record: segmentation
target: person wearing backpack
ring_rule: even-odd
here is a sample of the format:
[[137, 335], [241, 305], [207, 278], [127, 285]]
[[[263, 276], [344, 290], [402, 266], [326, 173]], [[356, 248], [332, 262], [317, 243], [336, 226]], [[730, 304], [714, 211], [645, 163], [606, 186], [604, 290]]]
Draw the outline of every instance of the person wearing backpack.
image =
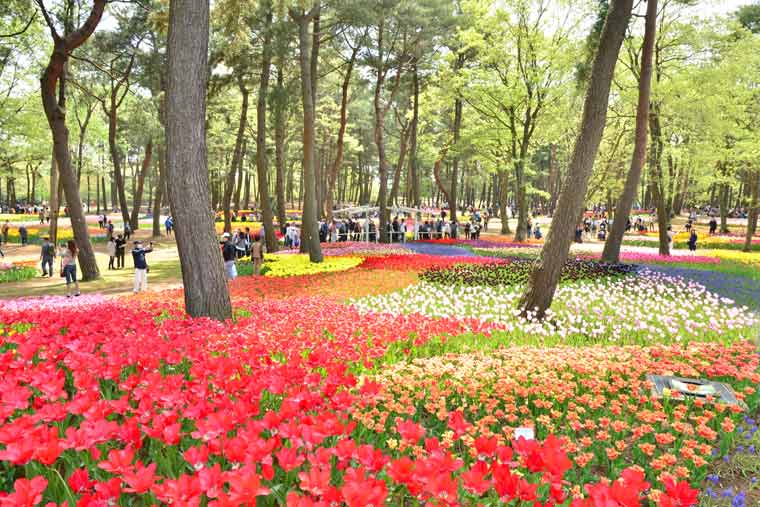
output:
[[50, 242], [50, 237], [44, 237], [44, 242], [41, 248], [41, 253], [40, 257], [42, 270], [42, 276], [52, 277], [53, 273], [53, 262], [56, 255], [55, 252], [55, 245]]

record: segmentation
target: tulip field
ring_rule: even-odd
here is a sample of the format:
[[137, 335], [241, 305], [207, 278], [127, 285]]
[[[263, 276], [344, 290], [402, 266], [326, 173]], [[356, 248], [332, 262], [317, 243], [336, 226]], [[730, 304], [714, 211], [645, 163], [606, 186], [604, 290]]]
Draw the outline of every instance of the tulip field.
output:
[[[760, 469], [754, 447], [759, 408], [760, 357], [757, 352], [760, 318], [757, 312], [692, 280], [639, 265], [602, 265], [588, 252], [568, 261], [551, 312], [544, 321], [520, 317], [516, 307], [531, 264], [513, 252], [536, 248], [480, 240], [431, 245], [431, 254], [401, 245], [342, 243], [327, 247], [323, 265], [291, 252], [267, 255], [263, 276], [241, 276], [230, 284], [235, 318], [225, 323], [185, 316], [181, 289], [114, 297], [88, 293], [78, 298], [24, 298], [0, 302], [0, 506], [312, 506], [715, 507], [760, 506], [760, 488], [749, 474], [741, 485], [726, 483], [724, 471], [739, 459]], [[654, 395], [647, 375], [670, 375], [724, 382], [741, 403], [729, 406], [715, 396]]]

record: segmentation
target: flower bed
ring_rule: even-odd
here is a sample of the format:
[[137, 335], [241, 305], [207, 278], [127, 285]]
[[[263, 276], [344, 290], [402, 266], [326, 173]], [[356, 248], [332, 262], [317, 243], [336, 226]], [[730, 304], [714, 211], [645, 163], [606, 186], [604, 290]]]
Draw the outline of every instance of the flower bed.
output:
[[[188, 318], [182, 310], [182, 291], [174, 290], [116, 299], [93, 296], [22, 299], [0, 305], [0, 505], [120, 505], [353, 507], [438, 505], [538, 507], [694, 507], [710, 463], [730, 447], [745, 416], [709, 398], [693, 400], [653, 399], [644, 376], [649, 372], [702, 377], [729, 382], [754, 413], [758, 408], [759, 357], [753, 344], [759, 324], [756, 316], [694, 283], [645, 271], [637, 276], [601, 277], [560, 286], [549, 322], [540, 323], [516, 316], [517, 286], [412, 284], [419, 269], [461, 265], [477, 271], [492, 258], [395, 255], [368, 257], [365, 268], [282, 277], [241, 277], [230, 284], [235, 320], [227, 322]], [[275, 254], [272, 263], [291, 276], [307, 259], [299, 254]], [[515, 427], [533, 427], [539, 439], [527, 441], [513, 438]], [[362, 257], [329, 257], [317, 270], [332, 262], [358, 265]], [[347, 306], [338, 302], [351, 295], [362, 298]]]
[[417, 271], [421, 271], [435, 267], [446, 267], [464, 263], [487, 264], [506, 262], [502, 260], [488, 257], [479, 257], [473, 256], [469, 257], [459, 256], [455, 256], [445, 257], [436, 255], [416, 254], [414, 255], [395, 255], [368, 257], [362, 263], [360, 267], [366, 269], [375, 269]]
[[[534, 267], [533, 261], [522, 259], [512, 259], [509, 263], [487, 264], [461, 264], [449, 267], [435, 267], [420, 273], [420, 279], [430, 283], [494, 286], [523, 284], [527, 281]], [[620, 264], [613, 265], [577, 259], [567, 261], [562, 269], [561, 282], [566, 282], [621, 275], [632, 272], [631, 266]]]
[[447, 317], [474, 318], [497, 325], [506, 331], [505, 341], [539, 339], [550, 342], [592, 344], [601, 342], [645, 344], [662, 341], [666, 343], [704, 340], [753, 339], [757, 332], [758, 318], [746, 308], [735, 307], [731, 301], [709, 292], [698, 284], [654, 273], [645, 272], [637, 276], [590, 280], [558, 287], [548, 320], [541, 322], [520, 318], [516, 307], [523, 290], [518, 286], [476, 286], [436, 284], [423, 282], [392, 293], [355, 299], [351, 304], [362, 312], [407, 313], [439, 318]]
[[413, 252], [397, 244], [387, 244], [368, 242], [339, 242], [335, 243], [323, 243], [322, 248], [323, 254], [327, 256], [360, 256], [364, 257], [373, 256], [400, 255], [413, 255]]
[[[742, 343], [727, 347], [714, 344], [694, 344], [684, 348], [660, 346], [650, 348], [626, 347], [552, 348], [507, 348], [485, 356], [480, 354], [450, 355], [383, 366], [381, 373], [364, 380], [376, 387], [373, 396], [366, 398], [357, 417], [369, 429], [395, 436], [388, 443], [404, 455], [425, 456], [424, 437], [444, 434], [440, 444], [444, 451], [453, 453], [470, 472], [464, 479], [464, 489], [473, 494], [472, 502], [485, 492], [486, 498], [495, 501], [501, 483], [491, 463], [513, 453], [500, 447], [513, 438], [513, 431], [519, 427], [533, 428], [539, 441], [560, 437], [555, 445], [565, 451], [573, 462], [565, 461], [563, 452], [550, 457], [548, 451], [539, 462], [554, 465], [574, 485], [572, 494], [582, 494], [581, 484], [594, 481], [597, 476], [618, 477], [634, 466], [652, 486], [649, 497], [656, 501], [671, 482], [685, 479], [697, 484], [704, 480], [713, 453], [726, 449], [740, 415], [713, 400], [656, 400], [649, 397], [650, 385], [644, 378], [648, 373], [717, 378], [729, 381], [750, 406], [757, 406], [758, 357], [752, 344]], [[628, 483], [630, 498], [627, 504], [607, 491], [583, 506], [640, 506], [641, 487]], [[695, 505], [697, 492], [683, 493], [680, 504], [659, 503], [663, 505]], [[423, 488], [418, 475], [410, 474], [405, 481], [412, 492]], [[528, 442], [511, 443], [515, 450]], [[484, 461], [490, 466], [477, 467]]]
[[[629, 263], [661, 263], [670, 264], [674, 263], [697, 264], [719, 264], [722, 260], [716, 256], [694, 255], [673, 255], [665, 256], [655, 253], [623, 252], [620, 253], [620, 260]], [[578, 258], [591, 259], [597, 260], [601, 258], [601, 254], [581, 254]]]
[[4, 263], [0, 262], [0, 283], [21, 281], [33, 278], [37, 275], [37, 270], [33, 263], [21, 263], [17, 262], [11, 263]]
[[330, 257], [325, 257], [321, 263], [310, 263], [308, 254], [293, 254], [289, 255], [271, 254], [266, 254], [262, 272], [265, 276], [274, 277], [286, 277], [330, 272], [348, 270], [361, 264], [364, 258], [356, 256]]

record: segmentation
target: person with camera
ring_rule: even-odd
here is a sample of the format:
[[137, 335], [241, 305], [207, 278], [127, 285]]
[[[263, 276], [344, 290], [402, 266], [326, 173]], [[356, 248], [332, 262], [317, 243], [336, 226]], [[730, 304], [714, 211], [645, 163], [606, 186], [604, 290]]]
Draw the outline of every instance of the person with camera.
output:
[[148, 248], [144, 248], [142, 242], [139, 240], [135, 240], [132, 252], [133, 261], [135, 270], [134, 281], [134, 294], [148, 289], [148, 279], [147, 277], [149, 270], [146, 260], [146, 254], [153, 251], [153, 242], [150, 242]]

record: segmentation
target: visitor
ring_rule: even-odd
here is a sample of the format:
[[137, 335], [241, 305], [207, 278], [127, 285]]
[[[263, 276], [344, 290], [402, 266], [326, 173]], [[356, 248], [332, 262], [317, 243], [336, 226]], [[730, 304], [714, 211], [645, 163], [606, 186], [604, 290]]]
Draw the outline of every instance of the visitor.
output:
[[534, 238], [537, 240], [541, 240], [542, 238], [542, 234], [539, 223], [538, 225], [537, 223], [534, 230]]
[[458, 233], [458, 222], [455, 220], [453, 220], [450, 225], [450, 230], [451, 238], [453, 239], [457, 239]]
[[399, 224], [399, 233], [400, 237], [399, 238], [400, 242], [405, 242], [406, 240], [406, 236], [407, 226], [406, 219], [402, 219]]
[[40, 257], [42, 270], [42, 276], [52, 277], [53, 273], [53, 263], [55, 255], [55, 248], [54, 244], [50, 242], [50, 238], [46, 236], [43, 241]]
[[669, 224], [667, 228], [667, 232], [668, 242], [669, 244], [673, 242], [674, 233], [673, 232], [671, 224], [670, 226]]
[[526, 223], [527, 233], [527, 237], [530, 238], [532, 234], [532, 225], [533, 227], [532, 220], [529, 218], [528, 218]]
[[18, 228], [21, 245], [22, 246], [24, 246], [28, 244], [28, 232], [27, 228], [23, 225], [22, 225]]
[[166, 219], [164, 223], [167, 236], [171, 236], [172, 234], [174, 222], [172, 217], [171, 215], [166, 218]]
[[110, 238], [107, 243], [106, 248], [109, 259], [108, 270], [115, 270], [114, 262], [116, 255], [116, 241], [114, 238]]
[[583, 234], [584, 230], [582, 225], [578, 224], [576, 227], [574, 241], [577, 243], [582, 243], [583, 241]]
[[115, 243], [116, 269], [123, 269], [125, 265], [125, 261], [126, 241], [121, 234], [116, 237]]
[[132, 231], [131, 226], [128, 221], [124, 223], [123, 232], [125, 240], [129, 240], [131, 237]]
[[246, 227], [243, 235], [245, 247], [245, 251], [244, 256], [250, 256], [251, 252], [251, 246], [254, 240], [254, 238], [250, 231], [250, 227]]
[[443, 234], [444, 238], [450, 238], [451, 236], [451, 227], [449, 223], [447, 222], [445, 222], [443, 226]]
[[236, 249], [229, 232], [224, 232], [222, 236], [222, 253], [226, 274], [229, 281], [234, 280], [237, 276], [235, 261], [237, 257]]
[[335, 220], [332, 220], [329, 227], [329, 241], [332, 243], [337, 243], [338, 239], [338, 229], [337, 224]]
[[[235, 234], [233, 238], [233, 243], [235, 247], [236, 258], [241, 258], [245, 256], [248, 249], [248, 245], [246, 239], [244, 235], [240, 229], [238, 229]], [[262, 240], [265, 238], [265, 231], [263, 225], [259, 233], [259, 239]]]
[[265, 249], [265, 243], [259, 237], [259, 240], [253, 242], [251, 249], [251, 260], [253, 264], [253, 275], [259, 275], [261, 267], [263, 260]]
[[709, 234], [712, 235], [716, 234], [717, 228], [717, 221], [714, 215], [710, 217], [709, 226]]
[[69, 240], [66, 246], [63, 250], [61, 268], [61, 276], [65, 278], [67, 291], [66, 297], [72, 297], [71, 288], [73, 285], [76, 292], [72, 295], [77, 296], [81, 295], [77, 279], [77, 260], [78, 252], [76, 244], [73, 240]]
[[149, 248], [143, 248], [141, 240], [136, 240], [133, 244], [134, 246], [132, 252], [133, 262], [135, 270], [134, 281], [134, 294], [148, 289], [148, 276], [149, 268], [146, 261], [146, 254], [153, 251], [153, 243], [149, 243]]
[[691, 252], [695, 252], [698, 238], [696, 230], [691, 230], [688, 242], [688, 247]]
[[690, 231], [692, 227], [692, 223], [690, 219], [686, 221], [685, 227], [685, 231], [688, 232]]
[[480, 226], [481, 228], [480, 223], [476, 222], [475, 221], [472, 225], [470, 235], [472, 240], [479, 240]]
[[40, 224], [44, 224], [45, 222], [45, 216], [44, 209], [41, 207], [39, 211], [39, 218]]
[[471, 225], [470, 222], [466, 222], [464, 226], [464, 235], [466, 240], [469, 240], [470, 238]]
[[114, 227], [114, 226], [111, 220], [108, 220], [106, 228], [107, 236], [109, 239], [113, 237]]
[[10, 221], [6, 220], [2, 227], [2, 242], [7, 245], [9, 240], [8, 240], [10, 228], [9, 222]]

